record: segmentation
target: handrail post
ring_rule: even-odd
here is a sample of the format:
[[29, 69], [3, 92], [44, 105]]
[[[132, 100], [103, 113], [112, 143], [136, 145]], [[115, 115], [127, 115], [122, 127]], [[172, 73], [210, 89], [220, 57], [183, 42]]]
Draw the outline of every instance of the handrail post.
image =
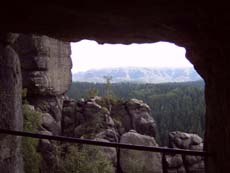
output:
[[190, 171], [187, 163], [186, 160], [185, 154], [181, 154], [182, 156], [183, 163], [186, 173], [190, 173]]
[[120, 149], [117, 145], [116, 152], [117, 150], [117, 160], [116, 173], [122, 173], [121, 170], [120, 165], [119, 161], [120, 163]]
[[168, 173], [167, 163], [166, 158], [166, 154], [164, 153], [162, 153], [162, 161], [163, 173]]

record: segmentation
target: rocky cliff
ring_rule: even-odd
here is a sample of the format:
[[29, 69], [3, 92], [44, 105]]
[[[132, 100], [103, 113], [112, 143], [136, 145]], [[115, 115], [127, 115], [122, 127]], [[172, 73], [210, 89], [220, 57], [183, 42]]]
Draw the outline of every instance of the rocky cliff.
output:
[[14, 42], [14, 47], [18, 54], [20, 59], [22, 71], [23, 81], [23, 87], [28, 89], [28, 93], [31, 97], [32, 95], [39, 96], [54, 96], [63, 94], [67, 91], [71, 82], [71, 72], [72, 64], [70, 56], [71, 52], [70, 44], [68, 42], [64, 42], [45, 36], [28, 35], [20, 34], [15, 43]]
[[[28, 35], [20, 34], [15, 42], [13, 46], [17, 52], [21, 63], [22, 79], [23, 88], [27, 90], [27, 94], [26, 98], [29, 103], [35, 107], [36, 111], [40, 111], [40, 119], [41, 125], [39, 129], [40, 133], [44, 134], [55, 135], [61, 135], [61, 125], [62, 115], [63, 99], [63, 95], [68, 89], [71, 83], [71, 71], [72, 65], [70, 56], [71, 52], [70, 43], [66, 42], [59, 41], [55, 39], [46, 36]], [[39, 150], [41, 153], [43, 158], [41, 171], [46, 172], [53, 161], [49, 158], [52, 156], [53, 148], [55, 146], [55, 142], [44, 140], [40, 140]]]
[[[125, 143], [137, 145], [154, 146], [158, 146], [158, 145], [154, 137], [156, 136], [156, 123], [150, 114], [149, 106], [141, 101], [142, 100], [133, 99], [126, 101], [120, 101], [111, 104], [110, 111], [108, 109], [103, 97], [96, 97], [86, 100], [75, 101], [67, 98], [64, 101], [62, 114], [63, 118], [63, 135], [81, 138], [87, 138], [101, 141]], [[123, 173], [140, 172], [162, 172], [162, 159], [161, 154], [148, 152], [121, 149], [119, 164]], [[197, 150], [203, 150], [203, 141], [198, 135], [181, 132], [178, 131], [169, 133], [169, 148]], [[185, 172], [185, 167], [181, 155], [167, 155], [166, 159], [168, 168], [172, 173]], [[195, 156], [186, 156], [185, 159], [186, 164], [189, 170], [195, 172], [204, 172], [204, 165], [203, 158]], [[117, 151], [113, 149], [109, 149], [104, 151], [115, 167], [117, 164], [116, 155], [117, 157]]]
[[[0, 127], [3, 128], [22, 131], [23, 124], [22, 109], [22, 90], [23, 88], [27, 90], [27, 94], [26, 98], [28, 102], [34, 106], [36, 110], [40, 112], [40, 117], [41, 125], [39, 129], [40, 133], [60, 135], [61, 133], [61, 126], [63, 95], [68, 89], [71, 83], [71, 69], [72, 65], [70, 55], [71, 51], [69, 43], [60, 41], [44, 36], [17, 34], [0, 34], [0, 76], [1, 80], [0, 85]], [[1, 172], [23, 172], [23, 165], [20, 150], [21, 142], [21, 138], [17, 137], [1, 135], [0, 140], [0, 150], [1, 154], [0, 161], [0, 168]], [[47, 145], [42, 139], [41, 144], [41, 148]], [[44, 154], [44, 165], [46, 165], [46, 158]]]
[[[64, 135], [82, 138], [87, 138], [101, 141], [125, 143], [150, 146], [158, 146], [154, 138], [156, 134], [156, 125], [154, 120], [151, 116], [149, 106], [144, 103], [140, 100], [134, 99], [127, 101], [120, 101], [111, 104], [110, 111], [105, 103], [105, 99], [100, 97], [96, 97], [91, 99], [76, 101], [69, 99], [65, 99], [63, 107], [63, 131]], [[151, 153], [139, 151], [121, 150], [119, 165], [124, 173], [130, 173], [138, 170], [148, 172], [162, 172], [161, 155], [156, 153]], [[118, 152], [114, 149], [109, 149], [109, 153], [106, 149], [104, 152], [116, 168], [117, 163], [116, 156]]]

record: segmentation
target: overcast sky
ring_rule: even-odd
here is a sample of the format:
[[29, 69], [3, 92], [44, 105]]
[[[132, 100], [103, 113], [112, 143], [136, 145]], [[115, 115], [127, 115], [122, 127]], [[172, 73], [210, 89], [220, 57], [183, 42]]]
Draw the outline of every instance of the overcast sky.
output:
[[193, 67], [191, 63], [185, 58], [185, 48], [179, 47], [172, 43], [160, 42], [152, 44], [133, 44], [129, 45], [113, 44], [108, 44], [100, 45], [96, 43], [98, 42], [86, 40], [81, 41], [76, 43], [71, 43], [73, 67], [71, 72], [75, 73], [81, 71], [85, 71], [91, 69], [97, 69], [113, 67]]

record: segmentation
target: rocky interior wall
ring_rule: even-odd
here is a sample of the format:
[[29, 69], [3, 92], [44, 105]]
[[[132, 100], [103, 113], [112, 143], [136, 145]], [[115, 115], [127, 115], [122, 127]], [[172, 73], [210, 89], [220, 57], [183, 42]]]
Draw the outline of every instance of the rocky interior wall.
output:
[[187, 55], [191, 58], [192, 62], [197, 70], [205, 81], [205, 98], [206, 102], [205, 129], [204, 150], [212, 154], [211, 157], [206, 158], [206, 173], [228, 173], [230, 169], [230, 150], [229, 146], [230, 140], [230, 116], [230, 84], [229, 86], [230, 74], [229, 66], [230, 62], [229, 55], [229, 50], [226, 46], [224, 42], [210, 42], [202, 45], [197, 42], [197, 45], [192, 47], [188, 47]]
[[[0, 34], [0, 128], [20, 131], [22, 130], [23, 122], [21, 107], [21, 101], [22, 83], [20, 63], [18, 55], [12, 46], [14, 42], [18, 35], [16, 34]], [[9, 173], [19, 173], [23, 172], [23, 165], [20, 151], [21, 141], [21, 137], [17, 137], [13, 136], [0, 134], [0, 172]]]
[[[14, 48], [18, 54], [21, 63], [22, 77], [22, 82], [23, 88], [27, 91], [26, 95], [26, 99], [30, 105], [34, 106], [36, 111], [40, 112], [40, 124], [39, 131], [41, 134], [54, 135], [61, 135], [62, 131], [61, 127], [62, 115], [63, 99], [63, 95], [68, 89], [71, 83], [72, 78], [71, 73], [72, 64], [70, 56], [71, 53], [70, 44], [69, 42], [64, 42], [45, 36], [40, 36], [29, 34], [27, 35], [23, 34], [19, 34], [13, 45]], [[51, 172], [52, 165], [56, 164], [54, 160], [52, 159], [53, 157], [55, 142], [47, 140], [41, 140], [38, 149], [42, 155], [42, 161], [41, 172]]]
[[[43, 127], [46, 131], [47, 130], [56, 135], [61, 135], [61, 118], [63, 94], [67, 91], [71, 83], [72, 78], [71, 73], [72, 64], [70, 56], [71, 53], [70, 44], [71, 43], [59, 41], [55, 39], [46, 36], [28, 35], [20, 34], [14, 44], [14, 48], [17, 52], [19, 56], [21, 64], [22, 74], [23, 88], [27, 90], [27, 99], [30, 104], [34, 105], [37, 110], [43, 113], [41, 118]], [[48, 124], [51, 123], [52, 127]]]
[[206, 102], [207, 106], [206, 111], [206, 131], [205, 138], [206, 142], [205, 149], [210, 152], [213, 153], [213, 157], [207, 158], [207, 168], [208, 172], [212, 173], [227, 173], [230, 169], [230, 163], [229, 165], [230, 157], [230, 146], [229, 148], [230, 140], [230, 86], [229, 82], [230, 78], [229, 68], [227, 64], [223, 64], [217, 67], [212, 67], [212, 70], [209, 75], [212, 75], [212, 78], [209, 77], [206, 82]]
[[71, 72], [72, 64], [70, 56], [71, 52], [70, 43], [66, 42], [59, 41], [55, 39], [45, 36], [29, 35], [20, 34], [15, 43], [14, 42], [14, 47], [18, 54], [21, 62], [22, 73], [23, 77], [23, 87], [28, 89], [29, 96], [50, 96], [54, 96], [61, 95], [67, 91], [70, 85], [72, 80], [71, 76]]

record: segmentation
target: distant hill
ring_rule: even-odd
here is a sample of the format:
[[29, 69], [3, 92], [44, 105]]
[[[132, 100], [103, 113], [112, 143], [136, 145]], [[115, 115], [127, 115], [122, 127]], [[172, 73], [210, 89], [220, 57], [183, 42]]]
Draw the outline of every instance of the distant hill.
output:
[[85, 82], [104, 83], [105, 81], [106, 80], [102, 77], [105, 76], [112, 76], [112, 81], [113, 83], [124, 82], [145, 83], [158, 83], [179, 82], [183, 82], [200, 80], [202, 79], [196, 71], [192, 67], [184, 68], [142, 68], [131, 67], [127, 68], [111, 68], [96, 70], [89, 70], [85, 72], [74, 73], [72, 77], [73, 81]]

